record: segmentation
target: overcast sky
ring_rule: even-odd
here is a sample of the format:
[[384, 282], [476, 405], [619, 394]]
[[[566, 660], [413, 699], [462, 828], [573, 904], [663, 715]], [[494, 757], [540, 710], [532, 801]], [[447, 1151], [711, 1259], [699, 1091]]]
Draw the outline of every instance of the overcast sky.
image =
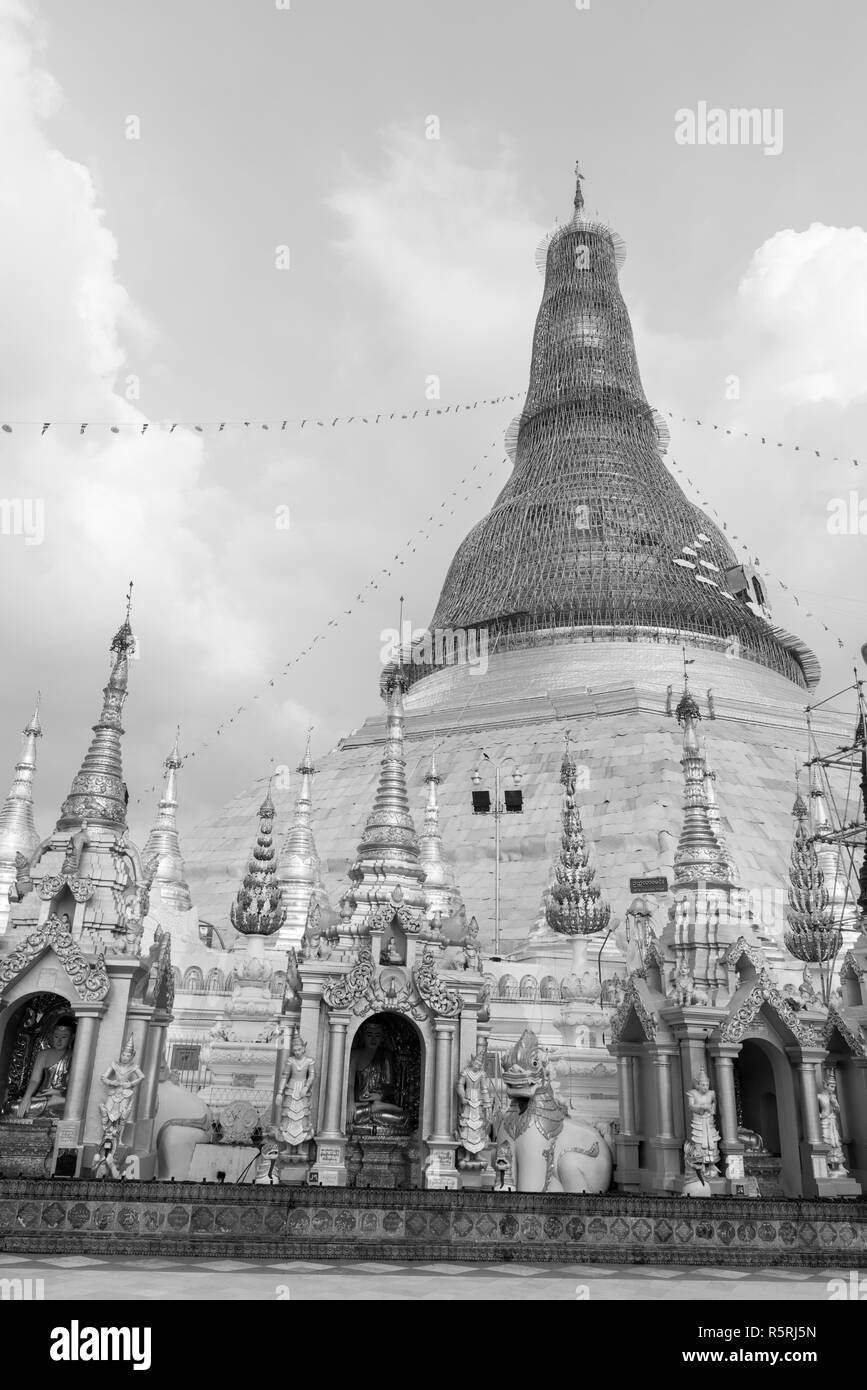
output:
[[[320, 753], [376, 709], [381, 630], [395, 624], [400, 593], [415, 627], [429, 621], [451, 554], [508, 477], [502, 434], [521, 402], [428, 421], [330, 428], [333, 416], [428, 408], [426, 378], [440, 377], [442, 405], [523, 391], [541, 283], [533, 258], [540, 237], [571, 212], [574, 159], [581, 157], [587, 199], [627, 240], [622, 286], [633, 319], [646, 394], [659, 409], [802, 445], [796, 453], [673, 422], [671, 454], [764, 566], [802, 597], [800, 609], [771, 581], [775, 619], [815, 648], [828, 672], [823, 694], [844, 683], [867, 632], [867, 535], [828, 535], [828, 501], [867, 491], [867, 261], [862, 3], [736, 0], [724, 6], [618, 0], [454, 3], [238, 0], [89, 0], [85, 6], [0, 0], [0, 355], [0, 413], [14, 433], [0, 433], [0, 497], [44, 502], [44, 542], [0, 534], [3, 652], [0, 698], [0, 793], [5, 792], [37, 687], [44, 692], [37, 823], [48, 834], [87, 744], [129, 578], [135, 579], [134, 625], [141, 643], [126, 711], [126, 767], [135, 835], [142, 837], [176, 723], [192, 759], [181, 784], [187, 825], [277, 764], [296, 765], [308, 722]], [[678, 144], [675, 112], [700, 104], [782, 110], [782, 146]], [[309, 415], [329, 421], [327, 429], [113, 434], [78, 422], [281, 420]], [[321, 630], [329, 634], [300, 665], [282, 669]], [[862, 458], [862, 468], [830, 463], [832, 454]], [[727, 397], [729, 376], [739, 377], [740, 399]], [[820, 622], [845, 639], [843, 654]]]

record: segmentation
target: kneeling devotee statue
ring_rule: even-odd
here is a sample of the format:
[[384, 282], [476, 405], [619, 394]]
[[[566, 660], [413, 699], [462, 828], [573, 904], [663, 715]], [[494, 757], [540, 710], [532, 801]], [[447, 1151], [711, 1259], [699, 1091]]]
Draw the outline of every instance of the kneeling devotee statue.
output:
[[362, 1027], [361, 1044], [357, 1051], [353, 1092], [355, 1104], [352, 1125], [353, 1132], [371, 1134], [405, 1133], [409, 1128], [409, 1117], [403, 1107], [395, 1101], [396, 1060], [394, 1052], [388, 1042], [384, 1027], [371, 1019]]
[[75, 1033], [75, 1018], [70, 1015], [62, 1015], [55, 1024], [51, 1036], [51, 1045], [38, 1054], [34, 1063], [29, 1082], [17, 1109], [17, 1115], [20, 1119], [39, 1116], [62, 1117], [65, 1106]]

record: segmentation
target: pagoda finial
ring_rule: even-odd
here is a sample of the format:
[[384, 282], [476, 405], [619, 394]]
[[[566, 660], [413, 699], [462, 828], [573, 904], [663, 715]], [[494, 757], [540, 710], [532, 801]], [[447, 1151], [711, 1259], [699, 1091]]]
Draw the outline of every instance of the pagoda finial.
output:
[[571, 936], [586, 935], [601, 931], [609, 924], [610, 906], [601, 899], [601, 890], [595, 882], [595, 869], [589, 864], [589, 854], [576, 801], [576, 765], [571, 753], [571, 733], [567, 730], [564, 736], [564, 750], [559, 779], [564, 788], [563, 797], [561, 848], [554, 870], [554, 882], [549, 891], [545, 912], [547, 924], [555, 933]]
[[407, 905], [414, 910], [424, 910], [426, 903], [422, 885], [426, 876], [419, 857], [419, 843], [409, 806], [404, 753], [404, 695], [409, 683], [407, 671], [398, 663], [390, 663], [383, 671], [380, 682], [380, 693], [387, 707], [385, 743], [373, 807], [367, 819], [357, 853], [357, 858], [350, 871], [353, 895], [359, 912], [366, 914], [370, 907], [387, 902], [395, 885], [401, 886]]
[[191, 892], [185, 877], [185, 866], [181, 852], [176, 818], [178, 804], [177, 775], [182, 765], [179, 745], [180, 729], [178, 725], [173, 747], [163, 764], [165, 775], [163, 792], [159, 803], [156, 820], [150, 830], [142, 852], [142, 859], [152, 895], [159, 894], [164, 905], [178, 911], [188, 911], [192, 906]]
[[103, 703], [99, 720], [93, 728], [94, 736], [67, 798], [63, 804], [57, 826], [58, 831], [79, 826], [84, 816], [91, 825], [101, 825], [115, 830], [126, 827], [126, 809], [128, 794], [122, 771], [121, 737], [123, 733], [121, 714], [128, 691], [129, 659], [135, 648], [135, 640], [129, 621], [132, 591], [132, 580], [127, 595], [126, 614], [110, 645], [112, 664], [108, 682], [103, 691]]
[[581, 185], [584, 179], [584, 176], [580, 168], [580, 161], [576, 160], [575, 169], [576, 186], [574, 200], [575, 217], [578, 218], [583, 210], [584, 202], [583, 192]]
[[307, 732], [304, 755], [297, 769], [301, 782], [295, 805], [294, 818], [282, 845], [280, 855], [280, 878], [286, 915], [278, 945], [296, 945], [303, 935], [315, 895], [319, 908], [328, 908], [328, 895], [322, 882], [320, 863], [316, 849], [312, 825], [312, 783], [316, 772], [311, 751], [312, 725]]
[[242, 935], [268, 937], [278, 932], [285, 919], [286, 910], [282, 903], [281, 888], [277, 878], [276, 855], [273, 844], [273, 826], [274, 808], [271, 796], [271, 779], [269, 779], [265, 798], [259, 810], [259, 829], [246, 872], [230, 914], [231, 923]]
[[677, 885], [701, 880], [712, 880], [725, 883], [732, 883], [732, 864], [717, 835], [709, 810], [708, 791], [709, 783], [707, 766], [698, 741], [696, 722], [701, 719], [700, 709], [689, 688], [686, 667], [694, 661], [687, 658], [684, 649], [684, 690], [676, 709], [677, 723], [683, 726], [683, 750], [681, 760], [685, 780], [683, 825], [674, 858], [674, 878]]
[[442, 780], [437, 770], [435, 750], [431, 755], [429, 770], [424, 777], [428, 790], [423, 829], [419, 839], [420, 861], [425, 871], [424, 892], [427, 903], [427, 915], [432, 918], [437, 912], [446, 920], [461, 908], [461, 895], [456, 886], [454, 872], [446, 860], [439, 823], [439, 813], [437, 787]]

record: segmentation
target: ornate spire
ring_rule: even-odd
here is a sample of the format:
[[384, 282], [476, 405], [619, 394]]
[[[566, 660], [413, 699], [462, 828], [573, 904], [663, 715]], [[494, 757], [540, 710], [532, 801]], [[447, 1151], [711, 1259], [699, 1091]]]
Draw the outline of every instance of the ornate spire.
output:
[[701, 717], [700, 709], [689, 688], [685, 673], [683, 693], [675, 711], [678, 724], [683, 726], [683, 755], [681, 759], [685, 780], [684, 821], [674, 859], [674, 881], [679, 884], [700, 880], [731, 883], [730, 865], [715, 833], [710, 819], [706, 792], [707, 770], [699, 745], [696, 726]]
[[80, 769], [73, 781], [70, 792], [63, 804], [57, 830], [76, 828], [85, 817], [90, 825], [101, 825], [116, 831], [126, 827], [127, 788], [123, 780], [121, 738], [124, 731], [121, 724], [122, 709], [128, 693], [129, 657], [136, 644], [129, 622], [132, 584], [130, 585], [125, 619], [115, 635], [110, 646], [112, 664], [108, 682], [103, 691], [103, 704], [99, 720], [93, 728], [94, 736]]
[[404, 728], [404, 694], [409, 683], [404, 667], [391, 664], [384, 670], [379, 689], [387, 707], [385, 745], [374, 803], [358, 848], [358, 857], [350, 872], [352, 895], [358, 909], [365, 916], [370, 906], [387, 903], [396, 887], [400, 887], [404, 902], [410, 910], [424, 911], [426, 904], [423, 887], [425, 872], [420, 862], [419, 844], [409, 806], [403, 750]]
[[703, 753], [705, 766], [704, 789], [707, 811], [708, 822], [720, 848], [727, 870], [727, 877], [730, 882], [736, 883], [738, 878], [737, 870], [729, 850], [726, 839], [721, 828], [721, 819], [715, 791], [716, 773], [708, 764], [707, 759], [706, 745], [703, 746]]
[[280, 946], [298, 944], [303, 936], [314, 891], [319, 900], [327, 903], [327, 896], [321, 878], [320, 864], [314, 840], [311, 817], [312, 805], [312, 781], [316, 771], [311, 755], [311, 731], [308, 731], [304, 755], [297, 769], [301, 782], [295, 806], [294, 819], [283, 843], [280, 856], [280, 879], [286, 915], [278, 942]]
[[176, 817], [178, 803], [177, 794], [177, 774], [182, 764], [179, 749], [179, 729], [172, 751], [164, 762], [165, 782], [156, 820], [149, 833], [142, 852], [142, 860], [152, 895], [158, 892], [164, 904], [178, 911], [188, 911], [192, 906], [190, 890], [185, 878], [185, 868], [180, 848]]
[[784, 640], [727, 589], [727, 572], [737, 572], [740, 563], [725, 534], [685, 494], [662, 460], [667, 441], [664, 420], [648, 405], [640, 377], [631, 325], [617, 277], [624, 253], [622, 238], [599, 220], [585, 216], [579, 172], [572, 218], [552, 234], [545, 252], [545, 284], [534, 333], [528, 393], [516, 430], [513, 473], [491, 508], [460, 544], [446, 578], [429, 630], [485, 631], [492, 651], [574, 639], [576, 630], [600, 636], [628, 631], [631, 641], [659, 641], [659, 629], [713, 637], [743, 658], [764, 664], [804, 687], [806, 658], [794, 638]]
[[576, 801], [576, 765], [570, 751], [570, 734], [566, 732], [565, 748], [561, 766], [560, 781], [564, 788], [563, 799], [561, 847], [546, 908], [546, 922], [554, 932], [571, 936], [586, 935], [603, 930], [609, 924], [610, 906], [601, 900], [601, 890], [595, 882], [595, 870], [589, 865], [589, 854]]
[[806, 806], [799, 788], [792, 814], [797, 820], [790, 862], [787, 918], [789, 926], [784, 934], [785, 946], [796, 959], [807, 962], [825, 962], [836, 956], [842, 942], [842, 934], [834, 923], [830, 897], [811, 835]]
[[12, 785], [0, 812], [0, 864], [15, 866], [17, 854], [22, 854], [29, 858], [39, 843], [39, 837], [34, 824], [32, 790], [37, 761], [36, 743], [42, 732], [39, 720], [39, 696], [33, 716], [24, 729], [20, 755], [15, 767]]
[[818, 765], [812, 764], [810, 772], [811, 785], [809, 815], [815, 852], [828, 894], [834, 925], [857, 932], [859, 927], [858, 907], [851, 893], [847, 893], [847, 874], [841, 858], [839, 846], [822, 840], [821, 836], [832, 828]]
[[242, 935], [268, 937], [277, 932], [283, 924], [286, 913], [282, 903], [280, 886], [277, 880], [276, 856], [273, 844], [274, 808], [269, 780], [266, 796], [259, 810], [259, 829], [248, 867], [230, 914], [231, 923]]
[[435, 752], [431, 754], [430, 769], [425, 778], [428, 789], [424, 826], [420, 839], [420, 859], [425, 871], [424, 890], [428, 905], [428, 916], [440, 913], [444, 919], [450, 917], [461, 905], [460, 893], [456, 887], [454, 872], [445, 860], [439, 822], [437, 787], [441, 779], [437, 773]]

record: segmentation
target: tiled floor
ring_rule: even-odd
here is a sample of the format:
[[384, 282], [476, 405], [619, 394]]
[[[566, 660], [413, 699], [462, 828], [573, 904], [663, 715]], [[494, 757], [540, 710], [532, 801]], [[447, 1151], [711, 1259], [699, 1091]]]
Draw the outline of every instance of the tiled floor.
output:
[[515, 1300], [727, 1300], [828, 1300], [831, 1278], [848, 1278], [849, 1270], [745, 1270], [694, 1268], [503, 1265], [276, 1262], [263, 1264], [238, 1260], [131, 1258], [109, 1259], [79, 1256], [0, 1256], [0, 1278], [42, 1279], [44, 1299], [197, 1300]]

